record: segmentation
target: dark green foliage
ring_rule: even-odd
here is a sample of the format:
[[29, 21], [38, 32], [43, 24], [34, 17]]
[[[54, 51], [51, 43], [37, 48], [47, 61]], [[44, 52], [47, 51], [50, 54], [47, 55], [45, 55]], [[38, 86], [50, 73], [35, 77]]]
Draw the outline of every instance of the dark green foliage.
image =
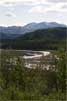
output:
[[[20, 40], [20, 39], [23, 40], [38, 40], [38, 39], [42, 40], [46, 39], [44, 40], [52, 40], [56, 39], [54, 40], [60, 39], [64, 39], [62, 38], [66, 37], [66, 28], [49, 28], [51, 29], [47, 29], [39, 30], [25, 34], [21, 37], [17, 39]], [[64, 34], [63, 35], [63, 33], [64, 33]]]
[[8, 60], [6, 63], [6, 59], [10, 59], [12, 57], [10, 56], [2, 55], [1, 58], [0, 75], [0, 97], [1, 101], [10, 101], [8, 100], [12, 101], [16, 100], [21, 101], [29, 101], [27, 100], [32, 101], [32, 100], [35, 101], [35, 100], [42, 101], [65, 101], [66, 99], [66, 65], [65, 52], [63, 51], [56, 51], [58, 52], [54, 52], [53, 54], [58, 55], [59, 59], [58, 61], [54, 60], [55, 69], [54, 71], [52, 66], [50, 70], [42, 70], [42, 69], [37, 67], [36, 69], [29, 69], [24, 67], [24, 63], [22, 62], [21, 62], [20, 58], [17, 57], [17, 64], [15, 65], [11, 63], [11, 64], [10, 66]]
[[61, 44], [63, 48], [64, 47], [65, 49], [65, 45], [66, 41], [65, 43], [66, 37], [66, 28], [52, 28], [48, 29], [38, 30], [33, 32], [27, 33], [23, 35], [22, 35], [18, 38], [15, 40], [7, 40], [9, 39], [5, 40], [1, 40], [1, 46], [2, 48], [6, 48], [9, 49], [7, 48], [20, 49], [27, 49], [40, 50], [40, 49], [43, 50], [57, 50], [60, 46], [61, 48]]

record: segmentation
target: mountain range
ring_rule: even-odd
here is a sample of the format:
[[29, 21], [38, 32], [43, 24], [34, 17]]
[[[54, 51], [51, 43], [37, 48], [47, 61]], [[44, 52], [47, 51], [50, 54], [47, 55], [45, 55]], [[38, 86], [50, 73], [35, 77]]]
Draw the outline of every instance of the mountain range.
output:
[[42, 22], [40, 23], [30, 23], [24, 26], [18, 26], [4, 27], [0, 26], [0, 39], [14, 39], [20, 36], [22, 35], [20, 34], [24, 35], [23, 34], [35, 31], [35, 30], [44, 29], [52, 28], [59, 27], [66, 27], [66, 25], [57, 23], [55, 22], [48, 22], [50, 23], [46, 22]]

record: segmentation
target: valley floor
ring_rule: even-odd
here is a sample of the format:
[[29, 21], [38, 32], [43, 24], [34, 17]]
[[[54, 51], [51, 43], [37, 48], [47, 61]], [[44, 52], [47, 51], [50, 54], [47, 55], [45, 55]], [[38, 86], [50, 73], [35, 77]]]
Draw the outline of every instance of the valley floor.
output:
[[8, 50], [0, 49], [0, 100], [3, 101], [66, 101], [66, 62], [65, 51], [41, 51], [23, 50]]

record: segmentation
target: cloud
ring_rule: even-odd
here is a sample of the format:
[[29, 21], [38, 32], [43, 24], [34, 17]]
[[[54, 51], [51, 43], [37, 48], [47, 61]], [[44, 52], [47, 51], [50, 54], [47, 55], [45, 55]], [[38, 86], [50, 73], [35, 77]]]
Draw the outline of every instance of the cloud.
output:
[[67, 3], [52, 3], [51, 5], [50, 3], [47, 7], [40, 5], [33, 7], [31, 7], [33, 8], [29, 10], [29, 13], [44, 13], [53, 11], [60, 12], [67, 12]]
[[35, 7], [31, 7], [33, 8], [29, 10], [29, 13], [44, 13], [45, 12], [45, 8], [42, 6], [37, 6]]
[[67, 2], [67, 0], [0, 0], [0, 5], [3, 5], [6, 6], [4, 5], [8, 6], [19, 5], [38, 5], [45, 4], [56, 3], [63, 2], [61, 3]]
[[37, 4], [47, 1], [45, 0], [0, 0], [0, 4], [4, 4], [2, 3], [10, 5], [8, 4], [20, 4], [18, 3], [24, 4], [28, 4], [26, 5], [30, 4], [28, 5], [33, 4]]
[[67, 8], [67, 5], [64, 5], [63, 8]]
[[46, 0], [49, 2], [67, 2], [67, 0]]
[[5, 15], [5, 16], [10, 17], [16, 17], [16, 15], [15, 14], [11, 12], [7, 12]]
[[[66, 5], [67, 7], [67, 0], [0, 0], [0, 5], [2, 5], [6, 7], [10, 10], [14, 10], [13, 9], [15, 5], [30, 5], [28, 6], [32, 5], [32, 7], [29, 11], [29, 13], [42, 13], [54, 11], [62, 12], [66, 12], [67, 8]], [[43, 5], [44, 5], [44, 6], [43, 7]]]

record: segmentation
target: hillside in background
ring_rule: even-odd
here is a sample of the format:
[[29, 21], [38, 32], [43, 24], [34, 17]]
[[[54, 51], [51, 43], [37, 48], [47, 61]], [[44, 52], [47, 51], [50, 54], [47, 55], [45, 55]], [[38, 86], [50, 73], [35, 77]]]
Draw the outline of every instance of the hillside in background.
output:
[[57, 40], [62, 39], [66, 37], [66, 28], [58, 27], [56, 28], [42, 29], [41, 31], [41, 29], [31, 32], [25, 34], [20, 36], [20, 37], [16, 39], [20, 41], [23, 40]]
[[31, 32], [36, 30], [45, 29], [59, 27], [63, 27], [61, 28], [66, 27], [66, 25], [57, 23], [55, 22], [49, 22], [51, 23], [46, 22], [42, 22], [40, 23], [30, 23], [24, 26], [17, 26], [3, 27], [1, 25], [0, 30], [0, 39], [13, 39], [20, 36], [22, 34], [23, 36], [23, 34]]
[[21, 49], [32, 49], [37, 50], [42, 49], [49, 50], [47, 49], [52, 50], [57, 49], [61, 47], [61, 48], [64, 47], [65, 47], [66, 43], [65, 45], [66, 41], [65, 43], [66, 39], [66, 28], [62, 27], [58, 27], [56, 28], [42, 29], [27, 33], [18, 37], [19, 38], [13, 39], [1, 40], [1, 46], [2, 48], [6, 48]]

